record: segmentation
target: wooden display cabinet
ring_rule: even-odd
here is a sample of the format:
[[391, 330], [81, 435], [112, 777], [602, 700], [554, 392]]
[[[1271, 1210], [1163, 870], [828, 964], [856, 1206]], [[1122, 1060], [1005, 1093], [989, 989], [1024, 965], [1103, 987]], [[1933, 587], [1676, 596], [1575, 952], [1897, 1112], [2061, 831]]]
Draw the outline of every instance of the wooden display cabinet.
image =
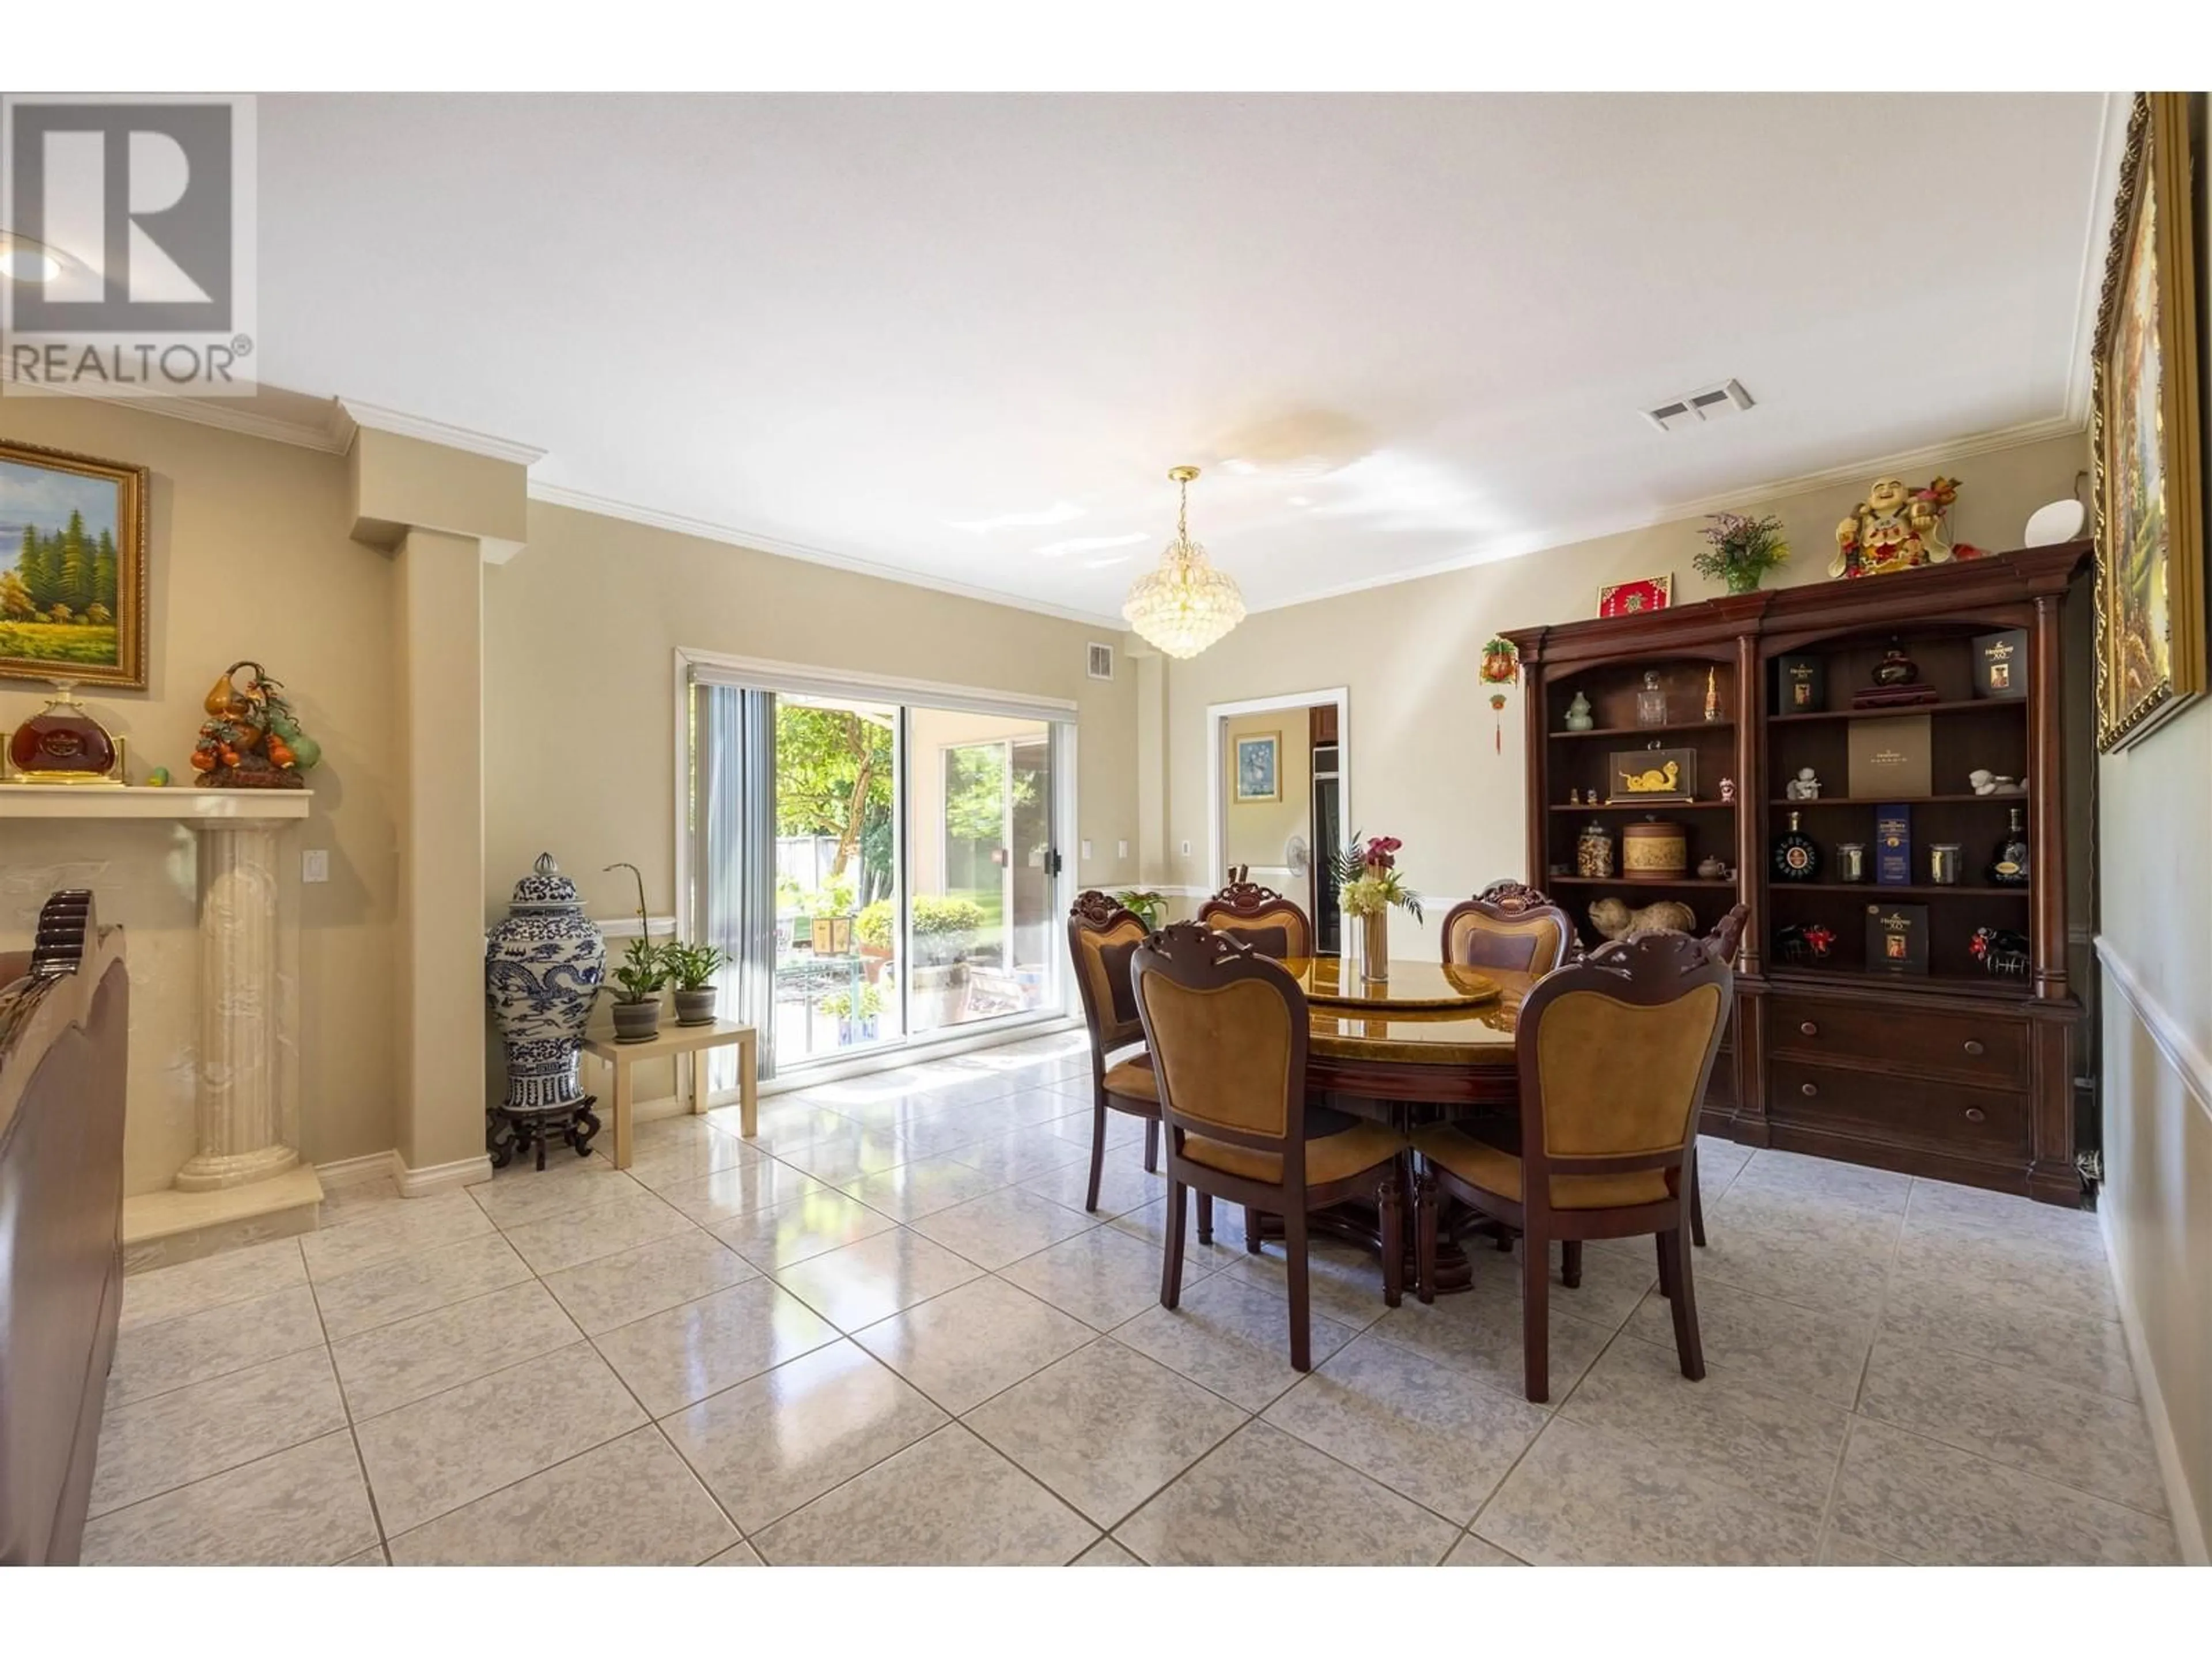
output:
[[[1703, 1111], [1706, 1133], [2077, 1205], [2073, 1083], [2079, 1005], [2067, 980], [2060, 611], [2091, 550], [2085, 541], [1888, 575], [1733, 596], [1660, 611], [1515, 631], [1528, 684], [1529, 881], [1557, 896], [1594, 945], [1588, 907], [1599, 897], [1680, 900], [1706, 929], [1738, 902], [1748, 906], [1730, 1034]], [[1910, 799], [1914, 881], [1902, 887], [1874, 882], [1875, 801], [1846, 794], [1851, 723], [1906, 714], [1929, 718], [1932, 773], [1929, 794]], [[1569, 805], [1569, 790], [1604, 793], [1606, 757], [1654, 741], [1696, 751], [1696, 798], [1687, 804]], [[1866, 906], [1889, 899], [1927, 908], [1928, 972], [1901, 977], [1869, 968], [1863, 948]], [[1618, 827], [1647, 815], [1686, 826], [1690, 875], [1680, 881], [1629, 880], [1618, 875]], [[1985, 701], [1973, 696], [1971, 638], [2008, 628], [2027, 635], [2027, 696]], [[1936, 699], [1911, 708], [1852, 708], [1891, 644], [1901, 644]], [[1771, 879], [1768, 853], [1792, 810], [1825, 855], [1820, 880], [1796, 884]], [[1804, 713], [1778, 713], [1776, 658], [1816, 655], [1825, 666], [1825, 706]], [[1993, 886], [1985, 872], [2014, 807], [2025, 808], [2031, 860], [2027, 887]], [[1978, 927], [2015, 932], [2028, 939], [2028, 972], [2015, 979], [1992, 975], [1970, 948]], [[1595, 880], [1576, 874], [1576, 842], [1594, 818], [1614, 831], [1616, 876]], [[1782, 960], [1783, 930], [1820, 922], [1836, 935], [1825, 960]], [[1666, 725], [1638, 726], [1635, 696], [1653, 669], [1669, 699]], [[1869, 846], [1866, 882], [1837, 882], [1833, 848], [1851, 840]], [[1977, 769], [2027, 780], [2025, 795], [1975, 795], [1966, 775]], [[1929, 879], [1929, 847], [1957, 842], [1962, 866], [1956, 886]], [[1784, 787], [1805, 765], [1819, 774], [1820, 799], [1788, 801]], [[1566, 710], [1578, 690], [1590, 702], [1594, 729], [1568, 732]], [[1695, 866], [1711, 854], [1733, 869], [1728, 880], [1698, 879]], [[1710, 671], [1722, 718], [1702, 718]], [[1721, 800], [1721, 778], [1734, 780], [1734, 800]]]

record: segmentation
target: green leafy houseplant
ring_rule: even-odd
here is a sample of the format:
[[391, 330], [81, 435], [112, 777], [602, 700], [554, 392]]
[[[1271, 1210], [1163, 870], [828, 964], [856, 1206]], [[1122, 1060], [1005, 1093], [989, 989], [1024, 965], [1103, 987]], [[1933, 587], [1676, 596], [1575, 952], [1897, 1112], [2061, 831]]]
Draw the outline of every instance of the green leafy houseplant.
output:
[[[856, 1001], [850, 993], [840, 991], [831, 993], [823, 998], [819, 1005], [821, 1012], [836, 1019], [844, 1020], [853, 1018]], [[882, 1000], [879, 991], [873, 986], [864, 985], [860, 990], [857, 1005], [859, 1018], [864, 1021], [875, 1019], [881, 1013]]]
[[732, 960], [728, 953], [715, 946], [672, 943], [663, 948], [662, 957], [667, 974], [679, 991], [693, 991], [707, 988], [718, 973]]
[[1790, 556], [1780, 521], [1771, 514], [1757, 518], [1730, 513], [1709, 514], [1709, 526], [1699, 532], [1710, 548], [1693, 556], [1692, 565], [1702, 576], [1723, 581], [1729, 593], [1755, 592], [1764, 574], [1784, 562]]
[[1163, 894], [1147, 890], [1129, 890], [1115, 895], [1117, 902], [1139, 918], [1149, 930], [1157, 931], [1164, 924], [1168, 902]]
[[972, 950], [987, 919], [981, 906], [970, 899], [922, 895], [913, 900], [911, 919], [914, 952], [918, 966], [945, 965], [962, 961]]
[[617, 968], [615, 976], [623, 994], [616, 1000], [621, 1003], [639, 1004], [654, 1000], [669, 981], [669, 969], [662, 949], [641, 937], [629, 941], [622, 965]]
[[854, 932], [856, 939], [863, 949], [888, 953], [893, 947], [894, 914], [890, 900], [876, 900], [861, 908], [854, 919]]

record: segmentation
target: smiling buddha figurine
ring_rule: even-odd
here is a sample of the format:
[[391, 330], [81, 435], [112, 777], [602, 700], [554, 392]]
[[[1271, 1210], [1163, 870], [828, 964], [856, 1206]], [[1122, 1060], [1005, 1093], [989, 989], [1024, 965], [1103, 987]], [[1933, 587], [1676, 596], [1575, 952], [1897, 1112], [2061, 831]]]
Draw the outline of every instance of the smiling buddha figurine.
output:
[[1945, 535], [1945, 515], [1957, 496], [1960, 481], [1938, 476], [1925, 489], [1910, 491], [1899, 478], [1877, 480], [1867, 497], [1836, 528], [1838, 550], [1828, 564], [1831, 577], [1855, 578], [1950, 561], [1954, 552]]

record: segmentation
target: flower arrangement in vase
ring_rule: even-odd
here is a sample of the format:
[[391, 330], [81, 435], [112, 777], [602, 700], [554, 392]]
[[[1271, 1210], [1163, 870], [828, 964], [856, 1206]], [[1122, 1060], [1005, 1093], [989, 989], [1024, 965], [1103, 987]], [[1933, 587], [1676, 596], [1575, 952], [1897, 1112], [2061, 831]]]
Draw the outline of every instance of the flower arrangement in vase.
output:
[[1699, 532], [1710, 548], [1693, 556], [1692, 564], [1701, 575], [1723, 581], [1730, 594], [1756, 592], [1765, 574], [1786, 562], [1790, 555], [1779, 520], [1771, 514], [1757, 518], [1726, 512], [1708, 515], [1710, 525]]
[[1395, 860], [1403, 843], [1397, 838], [1385, 836], [1355, 840], [1351, 847], [1333, 860], [1332, 878], [1338, 883], [1340, 909], [1346, 916], [1359, 919], [1362, 930], [1362, 977], [1371, 983], [1388, 981], [1388, 912], [1393, 906], [1403, 908], [1418, 922], [1423, 916], [1418, 896], [1407, 885]]

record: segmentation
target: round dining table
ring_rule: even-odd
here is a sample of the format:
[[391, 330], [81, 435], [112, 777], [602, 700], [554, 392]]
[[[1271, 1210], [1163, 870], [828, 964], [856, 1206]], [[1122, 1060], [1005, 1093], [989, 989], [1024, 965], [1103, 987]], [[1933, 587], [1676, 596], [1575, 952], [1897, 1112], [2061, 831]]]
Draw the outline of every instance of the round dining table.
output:
[[[1430, 1123], [1517, 1114], [1519, 1096], [1516, 1037], [1518, 1009], [1535, 975], [1494, 968], [1473, 969], [1432, 961], [1391, 960], [1385, 980], [1366, 980], [1356, 959], [1325, 956], [1284, 959], [1282, 965], [1298, 980], [1310, 1009], [1309, 1092], [1338, 1110], [1381, 1121], [1407, 1133]], [[1380, 1223], [1371, 1205], [1352, 1203], [1315, 1212], [1310, 1226], [1380, 1253]], [[1455, 1218], [1448, 1216], [1437, 1258], [1437, 1291], [1464, 1290], [1471, 1281], [1470, 1264], [1454, 1240]], [[1280, 1237], [1279, 1218], [1259, 1218], [1259, 1237]]]

